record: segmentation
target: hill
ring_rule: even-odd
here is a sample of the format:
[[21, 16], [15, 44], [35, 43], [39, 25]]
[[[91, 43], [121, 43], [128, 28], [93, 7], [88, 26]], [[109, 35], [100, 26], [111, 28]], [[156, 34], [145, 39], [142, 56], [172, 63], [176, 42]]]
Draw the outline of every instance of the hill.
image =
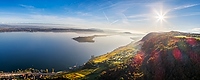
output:
[[131, 43], [125, 46], [120, 47], [111, 52], [91, 59], [79, 69], [66, 73], [60, 74], [53, 78], [77, 79], [96, 80], [175, 80], [199, 80], [200, 78], [200, 43], [200, 39], [199, 34], [184, 33], [180, 32], [172, 31], [170, 32], [150, 33], [145, 36], [139, 41], [135, 43]]

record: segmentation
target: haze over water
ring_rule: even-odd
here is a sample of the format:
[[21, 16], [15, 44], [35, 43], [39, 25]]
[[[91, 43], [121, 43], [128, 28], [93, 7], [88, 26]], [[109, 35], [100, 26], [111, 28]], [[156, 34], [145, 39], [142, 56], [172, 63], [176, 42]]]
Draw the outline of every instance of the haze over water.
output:
[[118, 35], [103, 37], [98, 37], [94, 39], [96, 41], [93, 43], [78, 43], [71, 38], [79, 36], [84, 36], [82, 35], [88, 36], [89, 34], [66, 33], [39, 32], [34, 33], [24, 32], [10, 32], [8, 33], [0, 33], [0, 63], [0, 71], [10, 71], [20, 69], [32, 68], [41, 69], [50, 69], [54, 68], [57, 71], [62, 70], [66, 70], [71, 66], [78, 65], [82, 65], [83, 63], [88, 61], [92, 55], [98, 56], [104, 54], [113, 50], [121, 46], [129, 44], [132, 40], [131, 41], [130, 36], [122, 36]]

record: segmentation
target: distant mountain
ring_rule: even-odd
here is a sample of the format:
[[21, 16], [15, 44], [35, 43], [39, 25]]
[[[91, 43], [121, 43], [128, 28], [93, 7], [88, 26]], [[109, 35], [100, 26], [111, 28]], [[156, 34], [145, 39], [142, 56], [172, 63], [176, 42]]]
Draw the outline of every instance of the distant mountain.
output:
[[90, 33], [88, 32], [96, 33], [94, 32], [99, 33], [103, 33], [103, 29], [102, 31], [98, 30], [90, 29], [83, 29], [69, 28], [15, 28], [5, 27], [1, 28], [0, 26], [0, 32], [69, 32], [84, 33]]
[[174, 31], [170, 31], [172, 32], [165, 32], [155, 33], [157, 32], [150, 33], [145, 36], [139, 41], [135, 43], [131, 43], [126, 46], [124, 46], [120, 47], [109, 53], [96, 57], [91, 58], [87, 63], [80, 68], [76, 70], [63, 74], [58, 76], [58, 78], [74, 79], [98, 80], [200, 80], [200, 36], [199, 34], [185, 33]]

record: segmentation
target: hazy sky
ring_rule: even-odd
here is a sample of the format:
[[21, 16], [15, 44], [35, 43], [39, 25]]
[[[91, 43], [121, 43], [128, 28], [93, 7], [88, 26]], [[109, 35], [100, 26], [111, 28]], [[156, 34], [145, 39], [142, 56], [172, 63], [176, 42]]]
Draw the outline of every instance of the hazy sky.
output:
[[41, 23], [62, 24], [66, 24], [66, 27], [72, 27], [95, 28], [99, 28], [120, 29], [125, 29], [135, 31], [149, 32], [150, 31], [165, 31], [174, 30], [187, 31], [200, 32], [200, 0], [0, 0], [0, 23], [4, 24], [17, 23]]

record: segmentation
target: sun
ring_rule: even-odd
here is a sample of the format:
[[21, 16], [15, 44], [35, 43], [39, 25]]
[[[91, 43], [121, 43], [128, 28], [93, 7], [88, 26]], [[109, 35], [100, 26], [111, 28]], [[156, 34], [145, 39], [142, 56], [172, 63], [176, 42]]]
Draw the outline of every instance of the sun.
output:
[[158, 15], [157, 18], [159, 21], [163, 21], [165, 18], [165, 16], [163, 15]]
[[158, 12], [156, 18], [158, 22], [162, 22], [166, 20], [164, 19], [168, 18], [164, 15], [166, 14], [163, 14], [161, 11], [159, 14]]
[[154, 12], [155, 13], [154, 17], [156, 20], [156, 22], [160, 22], [161, 23], [166, 22], [167, 17], [168, 18], [166, 14], [169, 12], [168, 10], [166, 11], [162, 9], [158, 10], [155, 9]]
[[159, 9], [153, 9], [153, 13], [152, 17], [153, 23], [155, 21], [154, 25], [156, 30], [162, 30], [160, 31], [165, 30], [169, 28], [168, 24], [169, 25], [168, 19], [170, 18], [169, 14], [170, 10], [166, 9], [163, 9], [162, 7]]

